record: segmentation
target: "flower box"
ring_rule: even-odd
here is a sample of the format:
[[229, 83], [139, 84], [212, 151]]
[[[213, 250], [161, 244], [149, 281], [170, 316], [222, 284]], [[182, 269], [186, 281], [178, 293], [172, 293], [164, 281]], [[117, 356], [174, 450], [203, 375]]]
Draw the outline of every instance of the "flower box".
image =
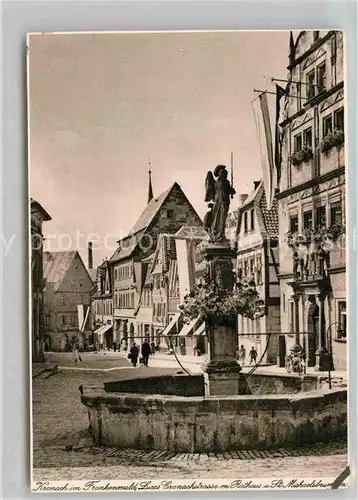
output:
[[332, 132], [331, 132], [324, 137], [321, 142], [320, 145], [321, 152], [325, 154], [328, 154], [330, 150], [334, 148], [334, 147], [339, 148], [343, 146], [344, 144], [344, 132], [340, 130], [336, 130]]
[[306, 163], [310, 161], [313, 157], [313, 151], [311, 147], [307, 146], [302, 149], [302, 150], [294, 152], [291, 156], [290, 154], [290, 160], [294, 166], [299, 166], [303, 163]]

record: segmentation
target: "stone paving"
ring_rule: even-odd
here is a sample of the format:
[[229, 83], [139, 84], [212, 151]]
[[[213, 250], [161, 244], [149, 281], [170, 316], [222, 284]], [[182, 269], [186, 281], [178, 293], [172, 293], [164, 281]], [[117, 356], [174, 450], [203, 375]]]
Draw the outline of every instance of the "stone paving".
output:
[[206, 478], [215, 479], [232, 478], [239, 479], [248, 478], [252, 479], [259, 478], [322, 478], [326, 477], [335, 478], [344, 470], [347, 464], [347, 455], [310, 456], [260, 459], [252, 460], [244, 459], [240, 460], [231, 458], [225, 459], [204, 455], [190, 459], [180, 456], [164, 461], [131, 461], [129, 457], [119, 465], [107, 460], [97, 465], [60, 466], [49, 468], [38, 468], [33, 471], [33, 481], [97, 480], [170, 479], [182, 479], [191, 478], [202, 479]]

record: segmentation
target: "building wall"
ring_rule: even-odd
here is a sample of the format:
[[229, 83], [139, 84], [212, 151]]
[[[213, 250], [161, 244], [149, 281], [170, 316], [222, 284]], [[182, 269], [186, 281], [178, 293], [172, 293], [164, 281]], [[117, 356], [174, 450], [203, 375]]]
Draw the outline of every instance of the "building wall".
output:
[[[335, 222], [332, 212], [337, 204], [341, 206], [341, 219], [345, 221], [345, 151], [344, 144], [327, 152], [322, 151], [323, 141], [330, 130], [338, 129], [344, 132], [343, 46], [343, 33], [323, 31], [319, 32], [306, 31], [300, 34], [294, 60], [291, 65], [291, 79], [295, 82], [308, 82], [311, 74], [314, 78], [314, 83], [319, 86], [313, 91], [309, 85], [301, 85], [301, 91], [296, 84], [291, 84], [288, 93], [292, 96], [301, 95], [302, 99], [290, 98], [286, 101], [282, 118], [282, 125], [284, 130], [279, 201], [280, 265], [281, 323], [283, 333], [292, 331], [292, 335], [285, 335], [285, 341], [287, 352], [294, 344], [292, 313], [293, 303], [293, 290], [289, 283], [293, 281], [293, 250], [287, 244], [287, 232], [303, 233], [307, 227], [329, 226]], [[345, 280], [345, 252], [344, 237], [340, 237], [337, 242], [324, 245], [329, 254], [328, 273], [330, 280], [331, 291], [324, 303], [327, 349], [332, 350], [335, 366], [345, 367], [345, 342], [331, 342], [329, 338], [329, 329], [335, 335], [335, 326], [329, 326], [336, 321], [337, 303], [345, 300], [346, 293]], [[299, 314], [300, 344], [305, 345], [308, 341], [308, 313], [307, 296], [305, 292], [299, 304]], [[313, 158], [296, 166], [292, 162], [291, 155], [298, 149], [297, 144], [300, 140], [302, 145], [311, 134], [311, 140], [306, 143], [311, 146]], [[307, 256], [312, 256], [316, 246], [312, 245], [301, 245], [295, 249], [299, 258], [306, 262]], [[326, 75], [323, 80], [319, 77], [324, 66]], [[318, 93], [322, 80], [325, 84]], [[310, 223], [306, 216], [312, 217]]]
[[32, 362], [44, 362], [43, 346], [44, 334], [44, 302], [43, 291], [44, 287], [43, 272], [43, 239], [42, 228], [43, 218], [40, 212], [34, 212], [31, 206], [31, 323], [32, 347], [31, 345]]
[[59, 351], [66, 350], [66, 346], [73, 338], [77, 338], [81, 344], [85, 345], [90, 342], [91, 331], [89, 327], [90, 319], [87, 322], [83, 334], [79, 332], [78, 315], [77, 305], [83, 305], [85, 309], [91, 305], [91, 296], [93, 284], [79, 256], [75, 256], [63, 280], [56, 290], [53, 283], [46, 283], [44, 294], [44, 334], [53, 351]]

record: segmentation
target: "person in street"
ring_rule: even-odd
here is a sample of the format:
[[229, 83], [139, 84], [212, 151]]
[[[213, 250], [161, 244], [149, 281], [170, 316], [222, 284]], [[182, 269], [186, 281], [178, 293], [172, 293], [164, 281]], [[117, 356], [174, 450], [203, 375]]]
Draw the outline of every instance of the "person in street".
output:
[[139, 351], [139, 350], [136, 344], [134, 343], [130, 350], [130, 356], [131, 362], [134, 368], [135, 367], [137, 366]]
[[149, 367], [148, 366], [149, 355], [151, 354], [151, 348], [149, 343], [147, 339], [146, 339], [142, 345], [141, 350], [142, 357], [143, 359], [143, 363], [145, 367]]
[[82, 362], [82, 359], [79, 353], [79, 344], [77, 340], [75, 339], [74, 339], [72, 344], [72, 348], [73, 360], [76, 365], [79, 361]]
[[152, 342], [151, 345], [151, 354], [154, 355], [156, 351], [156, 348], [154, 342]]
[[252, 363], [256, 364], [257, 355], [257, 351], [255, 350], [254, 345], [250, 351], [250, 366]]
[[244, 364], [245, 362], [246, 354], [246, 350], [244, 346], [245, 345], [241, 345], [239, 351], [239, 360], [241, 364]]

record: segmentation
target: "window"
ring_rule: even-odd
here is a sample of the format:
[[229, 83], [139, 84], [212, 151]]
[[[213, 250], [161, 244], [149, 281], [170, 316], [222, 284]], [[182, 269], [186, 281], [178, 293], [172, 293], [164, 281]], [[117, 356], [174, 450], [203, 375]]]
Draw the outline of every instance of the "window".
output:
[[290, 218], [290, 232], [292, 233], [296, 233], [298, 230], [298, 215], [291, 215]]
[[316, 214], [315, 221], [315, 225], [316, 229], [323, 227], [326, 225], [326, 210], [324, 205], [322, 206], [316, 207], [315, 216]]
[[294, 152], [297, 152], [302, 150], [302, 135], [301, 133], [294, 136]]
[[334, 128], [343, 132], [344, 132], [344, 110], [345, 109], [341, 108], [340, 109], [334, 112]]
[[325, 137], [332, 132], [332, 117], [333, 116], [329, 115], [324, 118], [323, 119], [323, 137]]
[[303, 227], [304, 229], [308, 229], [312, 228], [312, 210], [308, 210], [303, 213]]
[[79, 282], [79, 286], [82, 287], [83, 285], [83, 279], [80, 279]]
[[253, 275], [254, 274], [255, 266], [255, 260], [256, 259], [252, 258], [250, 260], [250, 275]]
[[315, 72], [316, 71], [312, 70], [308, 73], [307, 72], [306, 78], [307, 98], [310, 99], [314, 97], [315, 93]]
[[341, 224], [342, 222], [342, 205], [341, 201], [337, 201], [339, 202], [331, 203], [330, 208], [330, 224]]
[[244, 214], [244, 232], [247, 233], [248, 231], [248, 214], [246, 211]]
[[244, 273], [244, 277], [247, 277], [248, 271], [248, 263], [246, 259], [244, 262], [244, 269], [243, 267]]
[[250, 222], [251, 222], [250, 226], [252, 231], [254, 230], [255, 224], [254, 224], [255, 222], [254, 209], [251, 209], [250, 214]]
[[325, 90], [326, 86], [326, 64], [324, 63], [317, 67], [317, 82], [318, 92], [322, 92]]
[[336, 327], [336, 338], [339, 339], [346, 339], [347, 324], [346, 311], [346, 301], [339, 301], [338, 304], [338, 324]]
[[76, 279], [72, 279], [71, 282], [71, 286], [74, 287], [76, 286]]
[[50, 324], [50, 315], [45, 315], [44, 318], [44, 324], [45, 326], [49, 326]]
[[62, 325], [66, 325], [66, 316], [63, 315], [61, 318], [61, 321]]
[[292, 301], [289, 302], [289, 306], [290, 316], [289, 315], [290, 322], [290, 332], [293, 333], [294, 333], [294, 302]]
[[303, 143], [304, 147], [311, 147], [312, 149], [312, 127], [309, 127], [303, 131]]
[[313, 31], [313, 40], [314, 42], [318, 40], [319, 38], [319, 31]]
[[75, 316], [71, 315], [70, 318], [70, 326], [75, 326]]
[[167, 211], [167, 217], [172, 219], [174, 216], [174, 210], [170, 209], [168, 210]]

